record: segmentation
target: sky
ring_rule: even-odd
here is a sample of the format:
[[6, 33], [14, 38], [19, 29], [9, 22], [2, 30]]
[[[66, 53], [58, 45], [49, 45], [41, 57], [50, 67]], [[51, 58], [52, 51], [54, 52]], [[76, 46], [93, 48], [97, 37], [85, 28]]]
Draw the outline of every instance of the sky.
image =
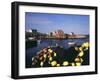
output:
[[66, 34], [73, 32], [76, 34], [89, 34], [89, 15], [80, 15], [64, 14], [59, 14], [43, 13], [39, 13], [29, 12], [25, 12], [25, 28], [26, 30], [31, 29], [37, 29], [38, 32], [45, 33], [49, 33], [57, 30], [60, 29], [64, 31], [64, 33], [68, 33]]

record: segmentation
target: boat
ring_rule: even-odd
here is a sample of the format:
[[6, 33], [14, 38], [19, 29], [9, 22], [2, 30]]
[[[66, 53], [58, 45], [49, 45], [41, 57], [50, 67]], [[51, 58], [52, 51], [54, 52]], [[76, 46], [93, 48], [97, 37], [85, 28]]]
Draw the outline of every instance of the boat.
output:
[[75, 45], [77, 43], [73, 42], [68, 42], [68, 45]]

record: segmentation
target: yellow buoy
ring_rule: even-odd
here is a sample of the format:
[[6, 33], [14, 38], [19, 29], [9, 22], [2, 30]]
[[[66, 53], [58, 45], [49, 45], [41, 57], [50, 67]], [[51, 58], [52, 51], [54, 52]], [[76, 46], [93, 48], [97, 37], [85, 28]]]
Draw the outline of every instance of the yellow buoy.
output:
[[87, 42], [83, 45], [87, 48], [89, 47], [89, 43]]
[[83, 60], [84, 59], [80, 58], [82, 64], [83, 61]]
[[57, 54], [54, 52], [54, 56], [55, 58]]
[[82, 57], [84, 54], [84, 53], [85, 52], [81, 51], [78, 56]]
[[81, 46], [82, 48], [86, 47], [83, 45], [85, 44], [84, 42]]
[[61, 64], [57, 64], [57, 67], [61, 66], [59, 65]]
[[75, 63], [71, 63], [72, 66], [75, 66]]
[[52, 61], [52, 57], [49, 57], [49, 61]]
[[54, 52], [50, 49], [47, 50], [51, 53]]
[[48, 55], [44, 54], [44, 58], [46, 58], [46, 56]]
[[57, 62], [56, 61], [52, 61], [51, 64], [51, 66], [56, 66]]
[[79, 47], [79, 50], [82, 51], [83, 51], [82, 47]]
[[81, 59], [77, 57], [76, 59], [75, 57], [75, 62], [79, 62], [80, 60]]
[[40, 62], [40, 66], [42, 67], [44, 63], [45, 62]]
[[87, 42], [86, 42], [82, 44], [82, 47], [84, 47], [88, 48], [89, 47], [89, 43]]
[[76, 66], [81, 66], [81, 63], [80, 62], [76, 62]]
[[67, 66], [69, 64], [68, 61], [64, 61], [63, 64], [63, 66]]

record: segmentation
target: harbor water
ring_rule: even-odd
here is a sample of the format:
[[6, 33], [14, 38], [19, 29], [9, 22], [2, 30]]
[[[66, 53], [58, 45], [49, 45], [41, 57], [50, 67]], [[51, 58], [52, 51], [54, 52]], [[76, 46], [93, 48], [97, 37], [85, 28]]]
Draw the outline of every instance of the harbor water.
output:
[[68, 49], [69, 48], [74, 44], [76, 45], [74, 46], [79, 46], [83, 43], [85, 42], [89, 42], [89, 39], [87, 38], [83, 38], [85, 39], [81, 38], [77, 39], [79, 38], [75, 39], [62, 39], [64, 40], [60, 39], [62, 40], [53, 39], [39, 40], [37, 42], [37, 46], [34, 46], [30, 48], [26, 49], [26, 66], [28, 69], [31, 65], [32, 61], [32, 57], [36, 55], [40, 50], [49, 46], [58, 46], [56, 45], [63, 47], [64, 49]]

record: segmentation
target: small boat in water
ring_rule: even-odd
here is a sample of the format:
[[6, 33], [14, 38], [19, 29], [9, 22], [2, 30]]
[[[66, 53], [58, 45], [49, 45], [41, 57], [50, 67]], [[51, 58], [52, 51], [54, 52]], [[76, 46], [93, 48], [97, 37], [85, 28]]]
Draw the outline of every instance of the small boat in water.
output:
[[73, 42], [68, 42], [68, 45], [75, 45], [77, 43]]

